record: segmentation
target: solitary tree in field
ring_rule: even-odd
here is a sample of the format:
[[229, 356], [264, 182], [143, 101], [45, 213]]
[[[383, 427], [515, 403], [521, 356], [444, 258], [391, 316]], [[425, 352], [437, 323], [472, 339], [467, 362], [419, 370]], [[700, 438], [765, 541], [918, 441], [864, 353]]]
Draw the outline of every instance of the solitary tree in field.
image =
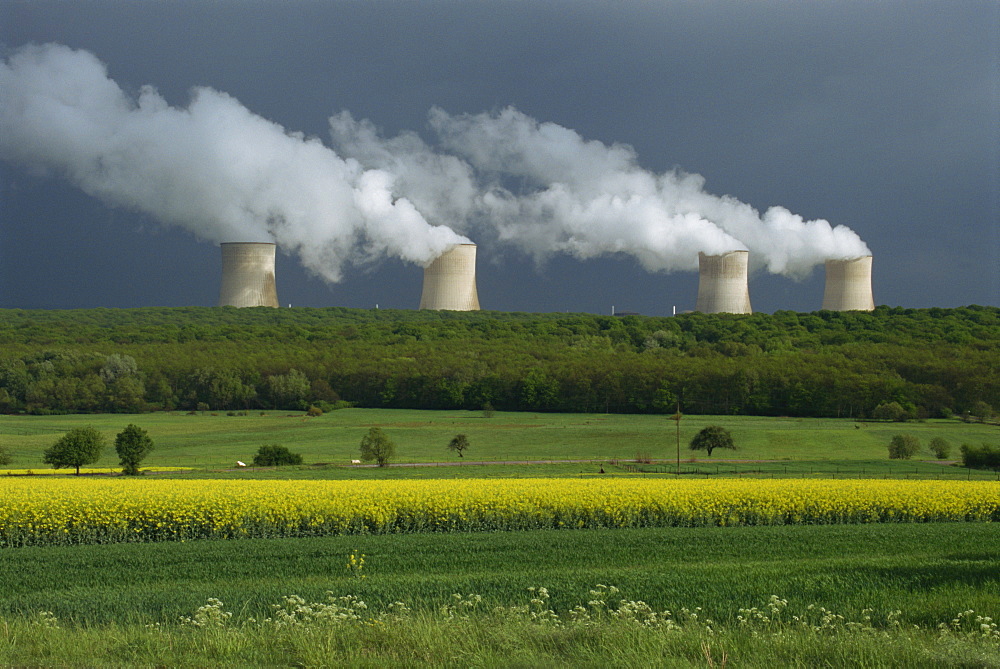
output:
[[736, 450], [736, 447], [729, 431], [719, 426], [708, 426], [699, 431], [691, 441], [689, 448], [692, 450], [706, 450], [710, 458], [712, 451], [719, 448]]
[[458, 434], [449, 442], [448, 447], [449, 449], [458, 453], [459, 457], [463, 457], [463, 451], [469, 449], [469, 441], [465, 434]]
[[364, 461], [376, 461], [379, 467], [384, 467], [388, 465], [389, 461], [395, 454], [395, 445], [384, 433], [379, 427], [372, 427], [367, 434], [362, 440], [360, 445], [361, 459]]
[[891, 440], [888, 449], [890, 459], [909, 459], [919, 451], [920, 447], [920, 443], [918, 438], [912, 435], [896, 434]]
[[10, 450], [3, 446], [0, 446], [0, 466], [5, 466], [10, 465], [13, 460]]
[[115, 448], [120, 460], [124, 475], [140, 475], [139, 465], [153, 448], [153, 442], [146, 431], [133, 424], [130, 424], [115, 437]]
[[43, 462], [50, 464], [56, 469], [64, 467], [75, 467], [77, 476], [79, 475], [81, 466], [94, 463], [98, 460], [105, 443], [104, 437], [93, 427], [73, 428], [57, 440], [55, 444], [43, 453]]

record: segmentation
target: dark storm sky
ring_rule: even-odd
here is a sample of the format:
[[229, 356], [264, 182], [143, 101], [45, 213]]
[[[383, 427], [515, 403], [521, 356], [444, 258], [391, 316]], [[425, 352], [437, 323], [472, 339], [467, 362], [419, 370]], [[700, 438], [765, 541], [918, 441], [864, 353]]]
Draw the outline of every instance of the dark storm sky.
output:
[[[173, 105], [186, 106], [191, 86], [208, 86], [230, 94], [255, 113], [289, 129], [327, 139], [329, 116], [344, 109], [375, 123], [386, 136], [410, 129], [428, 136], [427, 113], [435, 105], [453, 114], [495, 111], [511, 105], [540, 121], [558, 123], [589, 139], [632, 145], [643, 167], [659, 173], [676, 167], [705, 176], [707, 192], [732, 195], [762, 210], [778, 204], [809, 219], [822, 218], [854, 229], [873, 250], [875, 303], [917, 307], [1000, 304], [1000, 93], [1000, 2], [595, 2], [588, 0], [462, 2], [38, 1], [0, 0], [0, 47], [5, 57], [24, 44], [54, 42], [95, 53], [122, 87], [132, 92], [150, 83]], [[213, 305], [219, 295], [219, 248], [130, 210], [109, 207], [56, 178], [34, 176], [18, 164], [0, 162], [0, 308], [58, 308]], [[540, 268], [518, 252], [480, 242], [478, 288], [483, 308], [511, 311], [634, 311], [657, 316], [693, 307], [698, 283], [695, 273], [650, 274], [628, 257], [582, 261], [558, 255]], [[350, 269], [343, 282], [330, 285], [307, 273], [293, 257], [278, 253], [278, 299], [297, 306], [416, 308], [422, 269], [391, 258], [364, 270]], [[762, 273], [750, 276], [751, 299], [756, 311], [819, 309], [823, 288], [822, 267], [802, 283]]]

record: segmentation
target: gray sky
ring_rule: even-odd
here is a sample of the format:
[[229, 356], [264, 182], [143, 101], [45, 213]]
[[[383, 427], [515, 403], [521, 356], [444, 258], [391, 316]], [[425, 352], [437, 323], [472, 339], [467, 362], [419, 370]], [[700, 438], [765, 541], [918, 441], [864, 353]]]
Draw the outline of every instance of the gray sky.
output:
[[[705, 192], [734, 197], [762, 212], [773, 206], [853, 229], [873, 252], [875, 303], [916, 307], [1000, 304], [1000, 93], [1000, 2], [594, 2], [586, 0], [531, 2], [238, 2], [0, 1], [0, 46], [6, 59], [25, 44], [54, 42], [90, 52], [107, 65], [108, 76], [133, 97], [150, 84], [173, 106], [188, 107], [193, 86], [209, 87], [233, 97], [253, 114], [331, 145], [329, 117], [342, 111], [372, 122], [384, 138], [410, 130], [435, 145], [427, 114], [435, 106], [454, 116], [498, 113], [511, 105], [531, 119], [572, 130], [584, 140], [632, 146], [638, 165], [655, 176], [676, 168], [703, 176]], [[219, 247], [126, 206], [111, 206], [55, 176], [38, 177], [19, 160], [0, 162], [0, 307], [47, 308], [213, 305], [219, 295]], [[540, 265], [518, 246], [466, 230], [479, 244], [479, 295], [483, 308], [513, 311], [636, 311], [653, 316], [694, 307], [698, 276], [692, 271], [649, 272], [628, 254], [581, 259], [559, 252]], [[303, 267], [299, 256], [278, 253], [278, 299], [299, 306], [416, 308], [422, 274], [420, 266], [391, 257], [344, 268], [342, 281], [330, 284]], [[751, 300], [756, 311], [819, 309], [824, 287], [821, 265], [804, 281], [759, 271], [750, 276]]]

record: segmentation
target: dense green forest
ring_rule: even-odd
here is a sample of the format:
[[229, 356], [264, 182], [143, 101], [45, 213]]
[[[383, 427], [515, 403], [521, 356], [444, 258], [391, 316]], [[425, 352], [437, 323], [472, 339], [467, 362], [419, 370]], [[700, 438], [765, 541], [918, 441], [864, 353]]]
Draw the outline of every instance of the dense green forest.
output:
[[684, 413], [870, 417], [878, 405], [896, 401], [914, 417], [959, 414], [985, 406], [1000, 407], [1000, 308], [971, 306], [954, 309], [910, 309], [879, 307], [873, 312], [778, 312], [772, 315], [690, 314], [660, 318], [635, 316], [327, 309], [142, 308], [53, 311], [0, 309], [0, 411], [38, 413], [69, 412], [135, 412], [153, 410], [219, 410], [332, 408], [344, 400], [363, 407], [448, 408], [581, 412], [674, 413], [678, 403]]

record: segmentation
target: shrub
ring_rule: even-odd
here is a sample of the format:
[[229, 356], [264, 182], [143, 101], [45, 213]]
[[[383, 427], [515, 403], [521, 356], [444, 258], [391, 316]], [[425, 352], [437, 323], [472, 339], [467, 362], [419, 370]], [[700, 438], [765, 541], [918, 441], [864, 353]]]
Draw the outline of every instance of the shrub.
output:
[[937, 459], [947, 459], [950, 453], [951, 447], [948, 441], [941, 437], [935, 437], [930, 441], [929, 448]]
[[920, 447], [920, 443], [918, 438], [911, 435], [896, 434], [891, 440], [888, 449], [890, 459], [909, 459], [919, 451]]
[[970, 468], [985, 469], [1000, 469], [1000, 448], [984, 443], [979, 447], [969, 444], [963, 444], [960, 449], [962, 457], [963, 466]]
[[9, 450], [5, 446], [0, 446], [0, 466], [6, 466], [12, 464], [13, 458]]
[[301, 454], [291, 453], [287, 447], [277, 444], [272, 444], [268, 445], [262, 445], [253, 459], [254, 466], [272, 466], [295, 465], [302, 464], [303, 460]]
[[323, 415], [323, 411], [321, 408], [314, 405], [310, 405], [307, 411], [308, 416], [313, 417], [317, 417]]
[[353, 407], [354, 403], [345, 400], [329, 401], [318, 400], [312, 405], [320, 409], [323, 413], [327, 413], [338, 410]]

